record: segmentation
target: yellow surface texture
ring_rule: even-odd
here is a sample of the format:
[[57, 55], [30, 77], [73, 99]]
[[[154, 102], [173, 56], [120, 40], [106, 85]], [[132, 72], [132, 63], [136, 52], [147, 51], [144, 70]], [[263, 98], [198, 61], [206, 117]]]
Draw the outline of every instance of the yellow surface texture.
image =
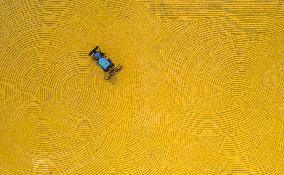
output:
[[[150, 175], [154, 174], [223, 175], [284, 175], [284, 0], [127, 0], [0, 0], [0, 175], [42, 175], [135, 174]], [[112, 82], [105, 81], [103, 70], [87, 55], [97, 44], [115, 64], [121, 64], [125, 67]]]

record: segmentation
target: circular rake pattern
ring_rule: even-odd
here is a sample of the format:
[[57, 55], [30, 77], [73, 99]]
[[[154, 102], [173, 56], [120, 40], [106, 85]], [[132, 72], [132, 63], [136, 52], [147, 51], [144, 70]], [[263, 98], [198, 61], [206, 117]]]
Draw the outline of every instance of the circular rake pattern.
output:
[[[186, 2], [170, 1], [116, 1], [110, 0], [56, 1], [27, 1], [22, 2], [12, 1], [0, 1], [0, 105], [0, 174], [167, 174], [219, 174], [230, 175], [283, 174], [284, 170], [282, 164], [284, 155], [283, 124], [283, 69], [284, 58], [283, 51], [283, 5], [280, 1], [254, 3], [241, 1], [212, 3], [203, 1]], [[104, 73], [97, 64], [88, 54], [97, 44], [114, 63], [123, 65], [123, 69], [112, 82], [104, 81]], [[254, 14], [254, 10], [263, 14]]]

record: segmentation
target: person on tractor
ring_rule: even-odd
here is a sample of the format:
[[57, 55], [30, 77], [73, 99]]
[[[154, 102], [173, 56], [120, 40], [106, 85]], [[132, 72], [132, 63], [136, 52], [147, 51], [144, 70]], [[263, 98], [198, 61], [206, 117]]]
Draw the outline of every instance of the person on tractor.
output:
[[113, 60], [108, 59], [105, 55], [105, 53], [101, 52], [98, 45], [89, 53], [89, 57], [90, 56], [97, 61], [97, 62], [103, 70], [103, 71], [108, 73], [106, 77], [105, 75], [105, 79], [108, 80], [112, 77], [116, 75], [123, 67], [121, 65], [115, 66], [115, 64], [111, 61]]

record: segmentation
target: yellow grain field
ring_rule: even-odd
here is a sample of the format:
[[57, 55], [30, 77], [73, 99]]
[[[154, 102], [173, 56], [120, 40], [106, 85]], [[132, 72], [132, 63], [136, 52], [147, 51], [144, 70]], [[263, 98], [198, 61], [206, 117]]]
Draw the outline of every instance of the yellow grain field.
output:
[[[78, 0], [0, 0], [0, 175], [74, 175], [119, 174], [148, 175], [159, 174], [182, 175], [284, 175], [284, 0]], [[123, 64], [124, 68], [111, 82], [105, 80], [103, 71], [88, 54], [97, 44], [115, 64]]]

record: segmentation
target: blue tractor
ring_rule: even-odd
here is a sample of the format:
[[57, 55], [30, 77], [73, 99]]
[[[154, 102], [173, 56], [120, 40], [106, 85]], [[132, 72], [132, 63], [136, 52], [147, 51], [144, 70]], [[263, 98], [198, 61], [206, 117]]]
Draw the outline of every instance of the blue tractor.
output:
[[107, 80], [108, 80], [112, 77], [116, 75], [123, 67], [121, 65], [115, 66], [115, 64], [109, 59], [105, 56], [105, 53], [101, 52], [98, 45], [89, 53], [89, 57], [90, 56], [95, 59], [100, 66], [107, 74], [104, 79]]

